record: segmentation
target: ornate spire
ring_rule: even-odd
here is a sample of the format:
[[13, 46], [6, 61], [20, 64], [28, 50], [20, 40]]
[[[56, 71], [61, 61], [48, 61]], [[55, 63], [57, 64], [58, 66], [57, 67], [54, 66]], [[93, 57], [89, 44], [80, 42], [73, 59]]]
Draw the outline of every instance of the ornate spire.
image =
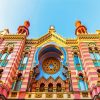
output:
[[25, 21], [23, 26], [19, 26], [17, 30], [18, 30], [18, 34], [25, 34], [27, 37], [29, 34], [29, 30], [28, 29], [30, 25], [30, 22], [29, 21]]
[[75, 32], [76, 35], [85, 34], [87, 34], [87, 28], [83, 25], [81, 24], [81, 20], [80, 22], [79, 20], [75, 22], [76, 29]]

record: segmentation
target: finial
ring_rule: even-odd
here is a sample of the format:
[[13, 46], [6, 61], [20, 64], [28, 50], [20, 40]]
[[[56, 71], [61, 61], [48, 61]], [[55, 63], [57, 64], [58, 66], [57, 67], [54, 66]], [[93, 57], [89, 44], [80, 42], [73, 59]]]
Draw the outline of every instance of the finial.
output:
[[79, 28], [77, 27], [81, 26], [81, 21], [77, 20], [75, 23], [76, 28]]
[[51, 27], [50, 25], [50, 29], [54, 29], [56, 28], [52, 25]]
[[54, 32], [56, 32], [55, 28], [52, 24], [49, 29], [49, 33]]
[[25, 21], [24, 24], [24, 26], [28, 28], [30, 26], [30, 22], [29, 21]]

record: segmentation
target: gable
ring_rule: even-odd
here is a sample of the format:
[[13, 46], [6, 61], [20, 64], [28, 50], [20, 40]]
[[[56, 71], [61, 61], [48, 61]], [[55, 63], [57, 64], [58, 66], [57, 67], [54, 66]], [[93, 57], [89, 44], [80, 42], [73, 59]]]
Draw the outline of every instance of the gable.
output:
[[38, 39], [38, 42], [37, 47], [40, 47], [44, 45], [50, 43], [48, 44], [52, 43], [51, 44], [53, 43], [59, 45], [61, 47], [65, 47], [66, 45], [66, 39], [65, 39], [59, 35], [54, 32], [53, 33], [49, 33]]

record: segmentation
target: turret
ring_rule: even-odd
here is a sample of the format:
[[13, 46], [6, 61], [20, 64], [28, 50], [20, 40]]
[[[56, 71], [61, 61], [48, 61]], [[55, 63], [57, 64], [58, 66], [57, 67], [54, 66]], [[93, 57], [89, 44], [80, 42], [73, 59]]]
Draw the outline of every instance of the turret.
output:
[[16, 33], [21, 34], [25, 34], [27, 37], [29, 34], [29, 30], [28, 29], [30, 25], [30, 22], [29, 21], [25, 21], [24, 24], [24, 25], [18, 27], [17, 31], [18, 29], [18, 32]]
[[78, 22], [77, 20], [75, 24], [76, 28], [75, 33], [76, 35], [87, 34], [87, 29], [83, 24], [82, 26], [81, 21], [78, 20]]

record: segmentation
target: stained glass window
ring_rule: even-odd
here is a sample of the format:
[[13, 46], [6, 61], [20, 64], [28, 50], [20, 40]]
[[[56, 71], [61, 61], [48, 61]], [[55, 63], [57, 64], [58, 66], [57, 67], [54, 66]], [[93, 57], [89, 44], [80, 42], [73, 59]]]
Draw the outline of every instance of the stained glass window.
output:
[[7, 44], [3, 50], [1, 51], [0, 56], [0, 66], [5, 67], [10, 59], [12, 55], [13, 49], [14, 44], [13, 46], [10, 45], [14, 43], [7, 43]]
[[87, 91], [88, 89], [88, 85], [84, 80], [83, 75], [79, 75], [79, 77], [78, 86], [81, 91]]
[[79, 89], [82, 91], [86, 91], [87, 89], [86, 83], [82, 80], [79, 80], [78, 86], [79, 84]]
[[74, 54], [74, 61], [75, 69], [79, 71], [83, 70], [82, 63], [80, 57], [76, 54]]
[[[91, 49], [92, 50], [89, 49], [91, 59], [92, 59], [95, 67], [99, 67], [100, 65], [100, 55], [98, 50], [97, 47], [96, 48], [95, 46], [93, 50]], [[96, 50], [94, 51], [95, 48]]]

